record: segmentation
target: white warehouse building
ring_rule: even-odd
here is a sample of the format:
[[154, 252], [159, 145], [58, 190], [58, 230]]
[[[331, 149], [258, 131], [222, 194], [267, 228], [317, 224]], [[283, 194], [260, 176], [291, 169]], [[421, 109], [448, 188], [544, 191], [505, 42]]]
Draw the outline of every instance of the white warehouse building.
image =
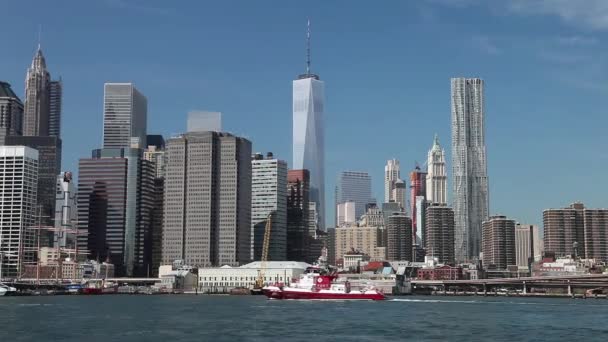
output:
[[[238, 287], [253, 288], [260, 272], [261, 266], [261, 262], [257, 261], [237, 267], [232, 267], [227, 265], [217, 268], [199, 268], [198, 272], [199, 280], [199, 291], [204, 293], [209, 292], [228, 292], [232, 289]], [[274, 282], [290, 283], [294, 278], [298, 278], [311, 265], [303, 262], [287, 261], [268, 261], [265, 268], [264, 283], [276, 283]]]

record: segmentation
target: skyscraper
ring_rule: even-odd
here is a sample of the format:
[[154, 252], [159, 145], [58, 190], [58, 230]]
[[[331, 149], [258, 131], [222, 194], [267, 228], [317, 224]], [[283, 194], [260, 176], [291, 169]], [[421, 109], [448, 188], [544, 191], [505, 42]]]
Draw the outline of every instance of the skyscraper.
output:
[[147, 141], [148, 147], [143, 153], [143, 159], [151, 162], [155, 170], [154, 185], [154, 202], [151, 217], [151, 271], [152, 275], [157, 275], [159, 267], [162, 261], [162, 235], [163, 217], [164, 195], [165, 168], [166, 164], [165, 142], [162, 135], [147, 135]]
[[340, 227], [345, 225], [348, 226], [354, 225], [357, 221], [355, 213], [356, 202], [348, 201], [346, 202], [340, 203], [337, 205], [336, 214], [337, 218], [336, 227]]
[[47, 70], [46, 61], [39, 45], [30, 67], [28, 68], [25, 83], [25, 104], [23, 130], [23, 135], [30, 136], [49, 136], [49, 115], [50, 111], [49, 104], [49, 91], [50, 75]]
[[61, 78], [58, 81], [49, 81], [49, 124], [48, 135], [55, 137], [60, 138], [61, 134], [61, 122], [62, 102], [63, 86]]
[[268, 253], [268, 260], [280, 261], [287, 260], [287, 165], [285, 161], [274, 158], [273, 154], [269, 152], [265, 158], [260, 154], [255, 154], [251, 162], [252, 177], [251, 200], [251, 254], [252, 260], [261, 260], [263, 248], [263, 244], [267, 220], [272, 213], [271, 220], [270, 243]]
[[199, 267], [226, 265], [236, 266], [249, 262], [251, 257], [251, 144], [249, 140], [226, 133], [216, 132], [190, 132], [167, 140], [167, 159], [165, 185], [163, 237], [163, 264], [170, 264], [177, 260], [182, 260], [188, 265]]
[[288, 183], [287, 190], [287, 260], [294, 261], [302, 261], [306, 259], [310, 240], [313, 235], [309, 234], [309, 175], [308, 170], [289, 170], [287, 178]]
[[415, 236], [414, 244], [416, 244], [420, 247], [422, 247], [422, 243], [424, 226], [424, 215], [425, 215], [424, 210], [426, 191], [426, 172], [422, 171], [417, 164], [415, 168], [410, 174], [410, 202], [413, 228], [412, 231]]
[[132, 138], [136, 138], [140, 148], [145, 148], [147, 145], [146, 141], [147, 123], [147, 98], [139, 92], [132, 83], [106, 83], [104, 86], [104, 107], [103, 130], [103, 148], [128, 148], [132, 147]]
[[504, 216], [493, 216], [482, 223], [483, 228], [482, 233], [483, 248], [482, 246], [484, 268], [506, 269], [507, 266], [516, 265], [515, 229], [515, 222]]
[[0, 144], [4, 145], [5, 137], [15, 135], [22, 135], [23, 115], [24, 105], [12, 89], [9, 83], [0, 81]]
[[386, 246], [388, 260], [404, 260], [413, 261], [412, 242], [412, 234], [411, 230], [412, 228], [411, 219], [403, 213], [394, 213], [388, 216], [384, 226], [386, 226], [387, 242]]
[[[344, 171], [339, 174], [336, 189], [336, 208], [339, 203], [351, 202], [355, 202], [355, 219], [359, 219], [366, 211], [366, 205], [369, 204], [372, 198], [371, 189], [371, 176], [366, 172], [348, 171]], [[337, 222], [337, 215], [336, 217], [336, 224]]]
[[528, 269], [531, 262], [538, 261], [542, 258], [541, 251], [540, 234], [539, 227], [535, 225], [526, 225], [517, 223], [515, 227], [516, 262], [517, 266], [519, 267]]
[[449, 207], [443, 204], [431, 204], [426, 208], [425, 231], [425, 243], [426, 255], [430, 257], [438, 258], [439, 262], [447, 264], [454, 264], [454, 211]]
[[[395, 186], [395, 182], [400, 179], [400, 170], [399, 161], [395, 159], [392, 159], [387, 161], [385, 168], [385, 175], [384, 179], [385, 187], [385, 198], [384, 202], [388, 203], [392, 201], [395, 202], [401, 202], [396, 200], [393, 192]], [[404, 208], [405, 208], [405, 203], [401, 203]], [[404, 197], [403, 201], [406, 199]]]
[[478, 259], [481, 247], [481, 238], [482, 222], [488, 218], [489, 207], [485, 136], [484, 81], [477, 78], [452, 78], [451, 84], [452, 140], [453, 194], [453, 201], [455, 216], [455, 254], [457, 262]]
[[324, 83], [320, 81], [319, 76], [311, 73], [310, 68], [310, 21], [307, 32], [308, 52], [306, 73], [298, 76], [298, 79], [293, 81], [293, 169], [307, 169], [310, 173], [310, 201], [316, 203], [316, 209], [318, 216], [318, 227], [323, 230], [325, 226], [325, 182], [324, 163], [325, 159], [324, 140]]
[[54, 226], [57, 229], [54, 234], [54, 247], [67, 248], [73, 249], [76, 243], [74, 234], [70, 233], [69, 230], [74, 229], [77, 222], [77, 214], [76, 191], [72, 176], [72, 172], [61, 172], [57, 177], [56, 190], [55, 219]]
[[0, 277], [15, 277], [21, 273], [23, 263], [34, 261], [34, 254], [28, 250], [24, 252], [25, 248], [34, 247], [34, 232], [26, 228], [34, 225], [36, 212], [38, 160], [38, 151], [25, 146], [0, 146], [0, 189], [0, 256], [2, 264], [2, 273]]
[[406, 203], [407, 186], [404, 180], [400, 179], [397, 179], [397, 180], [393, 182], [393, 187], [392, 191], [391, 200], [392, 201], [396, 203], [402, 208], [404, 213], [406, 212]]
[[428, 154], [427, 164], [428, 166], [428, 172], [426, 178], [426, 201], [441, 204], [447, 204], [447, 178], [445, 162], [445, 153], [439, 142], [437, 135], [435, 135], [434, 143]]

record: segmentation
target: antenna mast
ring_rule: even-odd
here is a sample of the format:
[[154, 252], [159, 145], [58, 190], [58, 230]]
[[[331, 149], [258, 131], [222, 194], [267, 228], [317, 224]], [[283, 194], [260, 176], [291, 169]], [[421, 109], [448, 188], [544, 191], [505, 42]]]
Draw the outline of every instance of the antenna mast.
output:
[[307, 26], [307, 75], [310, 75], [311, 53], [310, 55], [310, 41], [311, 37], [310, 28], [310, 20], [308, 17]]

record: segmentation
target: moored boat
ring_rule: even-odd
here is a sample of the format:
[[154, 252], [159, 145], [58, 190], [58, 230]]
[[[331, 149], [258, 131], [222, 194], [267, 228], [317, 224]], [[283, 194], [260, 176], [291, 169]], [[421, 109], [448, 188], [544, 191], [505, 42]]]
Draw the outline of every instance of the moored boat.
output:
[[0, 283], [0, 296], [8, 296], [15, 295], [17, 292], [16, 288], [3, 284]]
[[328, 274], [318, 267], [310, 267], [301, 275], [299, 279], [288, 285], [281, 284], [277, 284], [265, 286], [262, 290], [267, 297], [271, 299], [292, 299], [315, 300], [382, 300], [387, 299], [382, 292], [371, 285], [367, 285], [360, 289], [352, 289], [349, 281], [339, 282], [337, 274]]

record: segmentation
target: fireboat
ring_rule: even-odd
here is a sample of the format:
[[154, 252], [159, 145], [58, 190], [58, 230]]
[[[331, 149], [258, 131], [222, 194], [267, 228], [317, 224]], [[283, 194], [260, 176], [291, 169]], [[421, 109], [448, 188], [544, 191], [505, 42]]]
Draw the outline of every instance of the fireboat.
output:
[[287, 285], [280, 283], [264, 286], [261, 291], [270, 299], [289, 299], [312, 300], [383, 300], [387, 297], [379, 290], [375, 286], [369, 285], [357, 290], [353, 290], [349, 281], [337, 282], [338, 276], [336, 273], [330, 273], [326, 270], [317, 266], [312, 266], [307, 268], [305, 272], [298, 279]]

